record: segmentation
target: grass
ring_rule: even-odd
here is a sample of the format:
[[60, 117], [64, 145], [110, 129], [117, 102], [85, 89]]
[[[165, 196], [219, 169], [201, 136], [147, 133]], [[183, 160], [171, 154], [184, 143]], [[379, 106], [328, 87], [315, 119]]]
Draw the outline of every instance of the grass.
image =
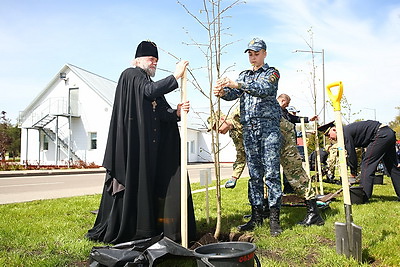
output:
[[[397, 251], [400, 246], [400, 211], [390, 179], [385, 176], [384, 185], [375, 185], [373, 198], [368, 204], [352, 206], [354, 223], [362, 227], [363, 249], [363, 260], [361, 264], [336, 253], [334, 222], [345, 222], [344, 208], [341, 196], [331, 203], [329, 209], [325, 209], [322, 214], [326, 222], [324, 226], [316, 226], [305, 228], [295, 224], [305, 216], [305, 207], [282, 207], [281, 224], [284, 231], [279, 237], [270, 237], [268, 222], [253, 231], [254, 242], [257, 246], [256, 254], [260, 259], [263, 266], [400, 266], [400, 255]], [[87, 196], [0, 205], [0, 266], [86, 266], [91, 247], [105, 244], [91, 242], [84, 237], [87, 230], [92, 227], [95, 217], [90, 211], [98, 209], [100, 194]], [[222, 189], [222, 240], [231, 232], [237, 232], [236, 226], [245, 222], [242, 215], [251, 212], [247, 199], [247, 178], [240, 178], [234, 190]], [[205, 193], [197, 193], [193, 195], [199, 236], [208, 232], [213, 233], [215, 224], [215, 190], [209, 190], [211, 224], [207, 224], [205, 203], [206, 203]], [[158, 266], [196, 266], [195, 260], [184, 264], [169, 259]], [[325, 183], [324, 192], [332, 192], [337, 190], [339, 186]], [[192, 184], [192, 190], [201, 188], [200, 184]]]

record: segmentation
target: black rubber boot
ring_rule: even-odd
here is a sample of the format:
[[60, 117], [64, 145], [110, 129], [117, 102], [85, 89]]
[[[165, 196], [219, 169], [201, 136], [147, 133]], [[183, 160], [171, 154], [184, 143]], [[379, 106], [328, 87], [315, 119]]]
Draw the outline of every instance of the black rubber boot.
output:
[[270, 219], [269, 223], [270, 227], [270, 235], [274, 237], [280, 235], [280, 234], [282, 231], [280, 224], [280, 209], [275, 207], [271, 207], [273, 208], [270, 208]]
[[324, 223], [324, 221], [322, 217], [321, 217], [317, 206], [316, 199], [305, 200], [306, 205], [307, 213], [303, 221], [302, 221], [297, 224], [305, 226], [318, 225], [323, 225]]
[[252, 212], [251, 219], [245, 224], [238, 226], [238, 230], [241, 231], [251, 231], [257, 226], [259, 226], [263, 224], [263, 218], [262, 214], [263, 210], [263, 206], [252, 206]]
[[263, 201], [263, 209], [262, 213], [263, 219], [268, 219], [270, 215], [269, 203], [267, 198], [266, 197]]
[[[263, 206], [262, 215], [263, 219], [268, 219], [270, 214], [269, 207], [269, 203], [267, 198], [266, 197], [263, 201]], [[251, 214], [247, 214], [242, 217], [246, 219], [251, 218], [252, 215]]]

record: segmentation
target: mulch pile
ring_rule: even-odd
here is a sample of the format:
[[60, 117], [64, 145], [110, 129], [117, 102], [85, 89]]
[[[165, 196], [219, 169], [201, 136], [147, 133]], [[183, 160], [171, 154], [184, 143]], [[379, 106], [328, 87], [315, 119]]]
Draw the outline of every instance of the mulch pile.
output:
[[282, 198], [282, 205], [285, 206], [305, 206], [304, 198], [296, 195], [287, 194], [289, 195], [284, 195]]

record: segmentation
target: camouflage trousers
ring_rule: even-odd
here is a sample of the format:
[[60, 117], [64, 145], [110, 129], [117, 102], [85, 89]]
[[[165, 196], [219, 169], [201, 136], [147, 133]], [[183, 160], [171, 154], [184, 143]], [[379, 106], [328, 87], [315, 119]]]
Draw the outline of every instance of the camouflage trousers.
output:
[[335, 169], [337, 165], [338, 167], [338, 153], [337, 144], [334, 144], [329, 147], [329, 152], [327, 160], [327, 168], [328, 174], [335, 175]]
[[236, 158], [234, 163], [233, 164], [233, 168], [232, 177], [240, 178], [241, 174], [242, 174], [246, 164], [246, 156], [243, 141], [243, 136], [242, 131], [232, 129], [232, 130], [229, 131], [229, 134], [235, 146], [236, 152]]
[[280, 122], [280, 128], [282, 136], [282, 142], [280, 160], [280, 164], [282, 165], [283, 171], [289, 183], [295, 191], [296, 194], [303, 196], [307, 200], [315, 198], [315, 192], [312, 186], [311, 181], [304, 169], [303, 170], [301, 157], [297, 148], [295, 139], [294, 138], [294, 131], [293, 124], [286, 119], [282, 118]]
[[271, 122], [265, 122], [255, 121], [247, 125], [243, 125], [243, 138], [250, 178], [248, 182], [248, 195], [249, 201], [252, 206], [260, 206], [263, 204], [264, 194], [264, 176], [265, 178], [265, 184], [268, 190], [268, 197], [269, 207], [273, 207], [280, 208], [282, 197], [282, 188], [280, 178], [280, 160], [281, 134], [278, 126]]

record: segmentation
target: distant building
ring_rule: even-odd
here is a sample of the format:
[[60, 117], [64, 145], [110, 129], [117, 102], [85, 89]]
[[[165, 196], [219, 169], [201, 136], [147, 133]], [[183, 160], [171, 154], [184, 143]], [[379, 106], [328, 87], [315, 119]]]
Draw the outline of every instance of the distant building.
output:
[[[70, 64], [66, 64], [39, 94], [25, 109], [20, 115], [21, 139], [21, 163], [48, 165], [67, 165], [82, 162], [89, 164], [101, 165], [103, 160], [116, 86], [115, 82]], [[204, 129], [196, 129], [188, 128], [187, 134], [188, 150], [188, 162], [212, 162], [211, 149], [211, 134]], [[221, 150], [220, 157], [221, 162], [233, 162], [236, 154], [234, 146], [228, 135], [220, 135]]]

